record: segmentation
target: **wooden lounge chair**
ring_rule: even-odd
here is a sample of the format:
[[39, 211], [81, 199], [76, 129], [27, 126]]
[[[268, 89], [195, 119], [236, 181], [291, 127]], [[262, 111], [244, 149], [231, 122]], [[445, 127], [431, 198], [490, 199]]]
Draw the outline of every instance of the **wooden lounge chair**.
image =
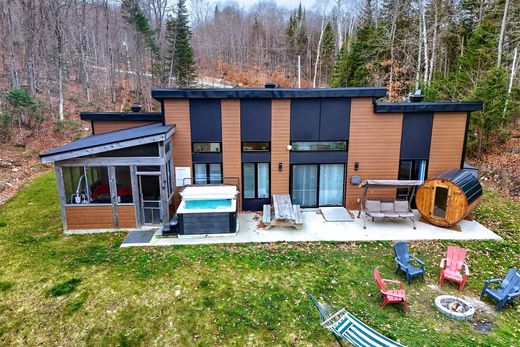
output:
[[[491, 298], [497, 302], [496, 311], [499, 312], [503, 309], [504, 305], [509, 302], [513, 302], [520, 294], [520, 271], [512, 268], [508, 272], [506, 278], [499, 278], [486, 280], [480, 296], [481, 301], [486, 294]], [[490, 287], [491, 284], [501, 282], [498, 288], [494, 289]]]
[[[400, 281], [392, 280], [382, 279], [379, 272], [376, 267], [374, 270], [374, 277], [381, 293], [381, 296], [383, 300], [381, 307], [384, 308], [387, 304], [392, 303], [402, 303], [404, 306], [404, 310], [406, 314], [407, 310], [407, 301], [405, 291], [401, 282]], [[399, 284], [399, 289], [395, 290], [389, 290], [386, 285], [388, 283], [395, 284]]]
[[[466, 249], [455, 246], [449, 246], [448, 251], [445, 256], [441, 261], [440, 266], [440, 276], [439, 283], [442, 288], [444, 280], [447, 280], [459, 283], [459, 291], [462, 291], [469, 277], [469, 267], [464, 262], [467, 253]], [[460, 274], [463, 266], [465, 268], [465, 272], [464, 276]]]
[[[394, 245], [395, 260], [397, 264], [397, 268], [396, 273], [400, 271], [405, 273], [406, 277], [407, 284], [410, 285], [412, 277], [420, 276], [422, 281], [424, 282], [424, 272], [425, 264], [414, 255], [409, 253], [408, 248], [408, 242], [399, 242]], [[412, 265], [412, 259], [418, 263], [419, 267]]]

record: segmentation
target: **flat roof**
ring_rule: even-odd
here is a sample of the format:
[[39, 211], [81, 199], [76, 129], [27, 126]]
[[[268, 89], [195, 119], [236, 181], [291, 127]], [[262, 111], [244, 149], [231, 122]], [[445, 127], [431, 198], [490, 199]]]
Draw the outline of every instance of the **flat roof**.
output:
[[384, 87], [353, 87], [351, 88], [212, 88], [208, 89], [200, 88], [188, 89], [158, 88], [152, 89], [152, 97], [158, 100], [165, 99], [225, 99], [230, 98], [234, 99], [249, 98], [255, 99], [296, 98], [310, 98], [347, 97], [367, 97], [380, 98], [385, 96], [387, 89]]
[[42, 154], [40, 154], [40, 158], [46, 158], [65, 153], [73, 152], [90, 148], [102, 146], [146, 137], [165, 134], [175, 129], [175, 125], [150, 124], [116, 131], [92, 135], [88, 136], [53, 149]]
[[162, 116], [161, 112], [81, 112], [79, 117], [83, 120], [106, 121], [153, 121], [162, 122]]
[[380, 113], [405, 112], [464, 112], [479, 111], [483, 109], [483, 103], [481, 102], [469, 101], [471, 102], [414, 102], [392, 103], [376, 103], [375, 108], [375, 112]]

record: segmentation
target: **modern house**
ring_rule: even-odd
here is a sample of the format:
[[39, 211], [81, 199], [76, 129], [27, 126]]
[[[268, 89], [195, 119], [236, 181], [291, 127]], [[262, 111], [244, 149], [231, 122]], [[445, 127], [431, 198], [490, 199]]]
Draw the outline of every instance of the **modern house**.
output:
[[[161, 113], [128, 112], [82, 113], [80, 118], [92, 122], [92, 135], [42, 154], [43, 163], [55, 162], [65, 230], [136, 228], [147, 225], [168, 224], [180, 202], [177, 192], [187, 185], [235, 184], [238, 190], [237, 207], [242, 210], [262, 210], [262, 205], [270, 202], [271, 194], [290, 194], [293, 202], [303, 207], [338, 206], [357, 209], [361, 193], [359, 182], [366, 179], [426, 179], [447, 170], [463, 168], [470, 112], [481, 110], [483, 106], [481, 102], [453, 102], [431, 103], [411, 99], [418, 102], [380, 103], [376, 101], [386, 95], [386, 87], [326, 89], [152, 89], [152, 97], [161, 102]], [[396, 190], [377, 190], [378, 197], [396, 198]]]

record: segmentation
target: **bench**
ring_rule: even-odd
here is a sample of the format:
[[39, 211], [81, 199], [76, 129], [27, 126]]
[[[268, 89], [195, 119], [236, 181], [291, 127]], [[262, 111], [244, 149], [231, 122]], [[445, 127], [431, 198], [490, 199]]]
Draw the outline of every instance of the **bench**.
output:
[[[365, 201], [363, 212], [366, 217], [369, 217], [374, 221], [375, 218], [380, 218], [387, 219], [385, 218], [410, 219], [413, 224], [413, 228], [416, 229], [415, 222], [415, 217], [413, 213], [409, 207], [408, 201], [395, 201], [391, 200], [389, 201], [371, 200], [371, 199]], [[363, 218], [363, 228], [366, 229], [366, 218]]]

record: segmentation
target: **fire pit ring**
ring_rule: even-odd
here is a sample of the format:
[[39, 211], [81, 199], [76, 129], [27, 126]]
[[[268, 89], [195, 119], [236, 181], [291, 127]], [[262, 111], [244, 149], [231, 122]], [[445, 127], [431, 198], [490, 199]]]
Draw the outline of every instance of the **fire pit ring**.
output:
[[457, 297], [449, 295], [440, 295], [435, 300], [435, 306], [437, 307], [438, 311], [449, 317], [453, 319], [460, 320], [468, 320], [472, 318], [475, 312], [474, 306], [467, 301]]

